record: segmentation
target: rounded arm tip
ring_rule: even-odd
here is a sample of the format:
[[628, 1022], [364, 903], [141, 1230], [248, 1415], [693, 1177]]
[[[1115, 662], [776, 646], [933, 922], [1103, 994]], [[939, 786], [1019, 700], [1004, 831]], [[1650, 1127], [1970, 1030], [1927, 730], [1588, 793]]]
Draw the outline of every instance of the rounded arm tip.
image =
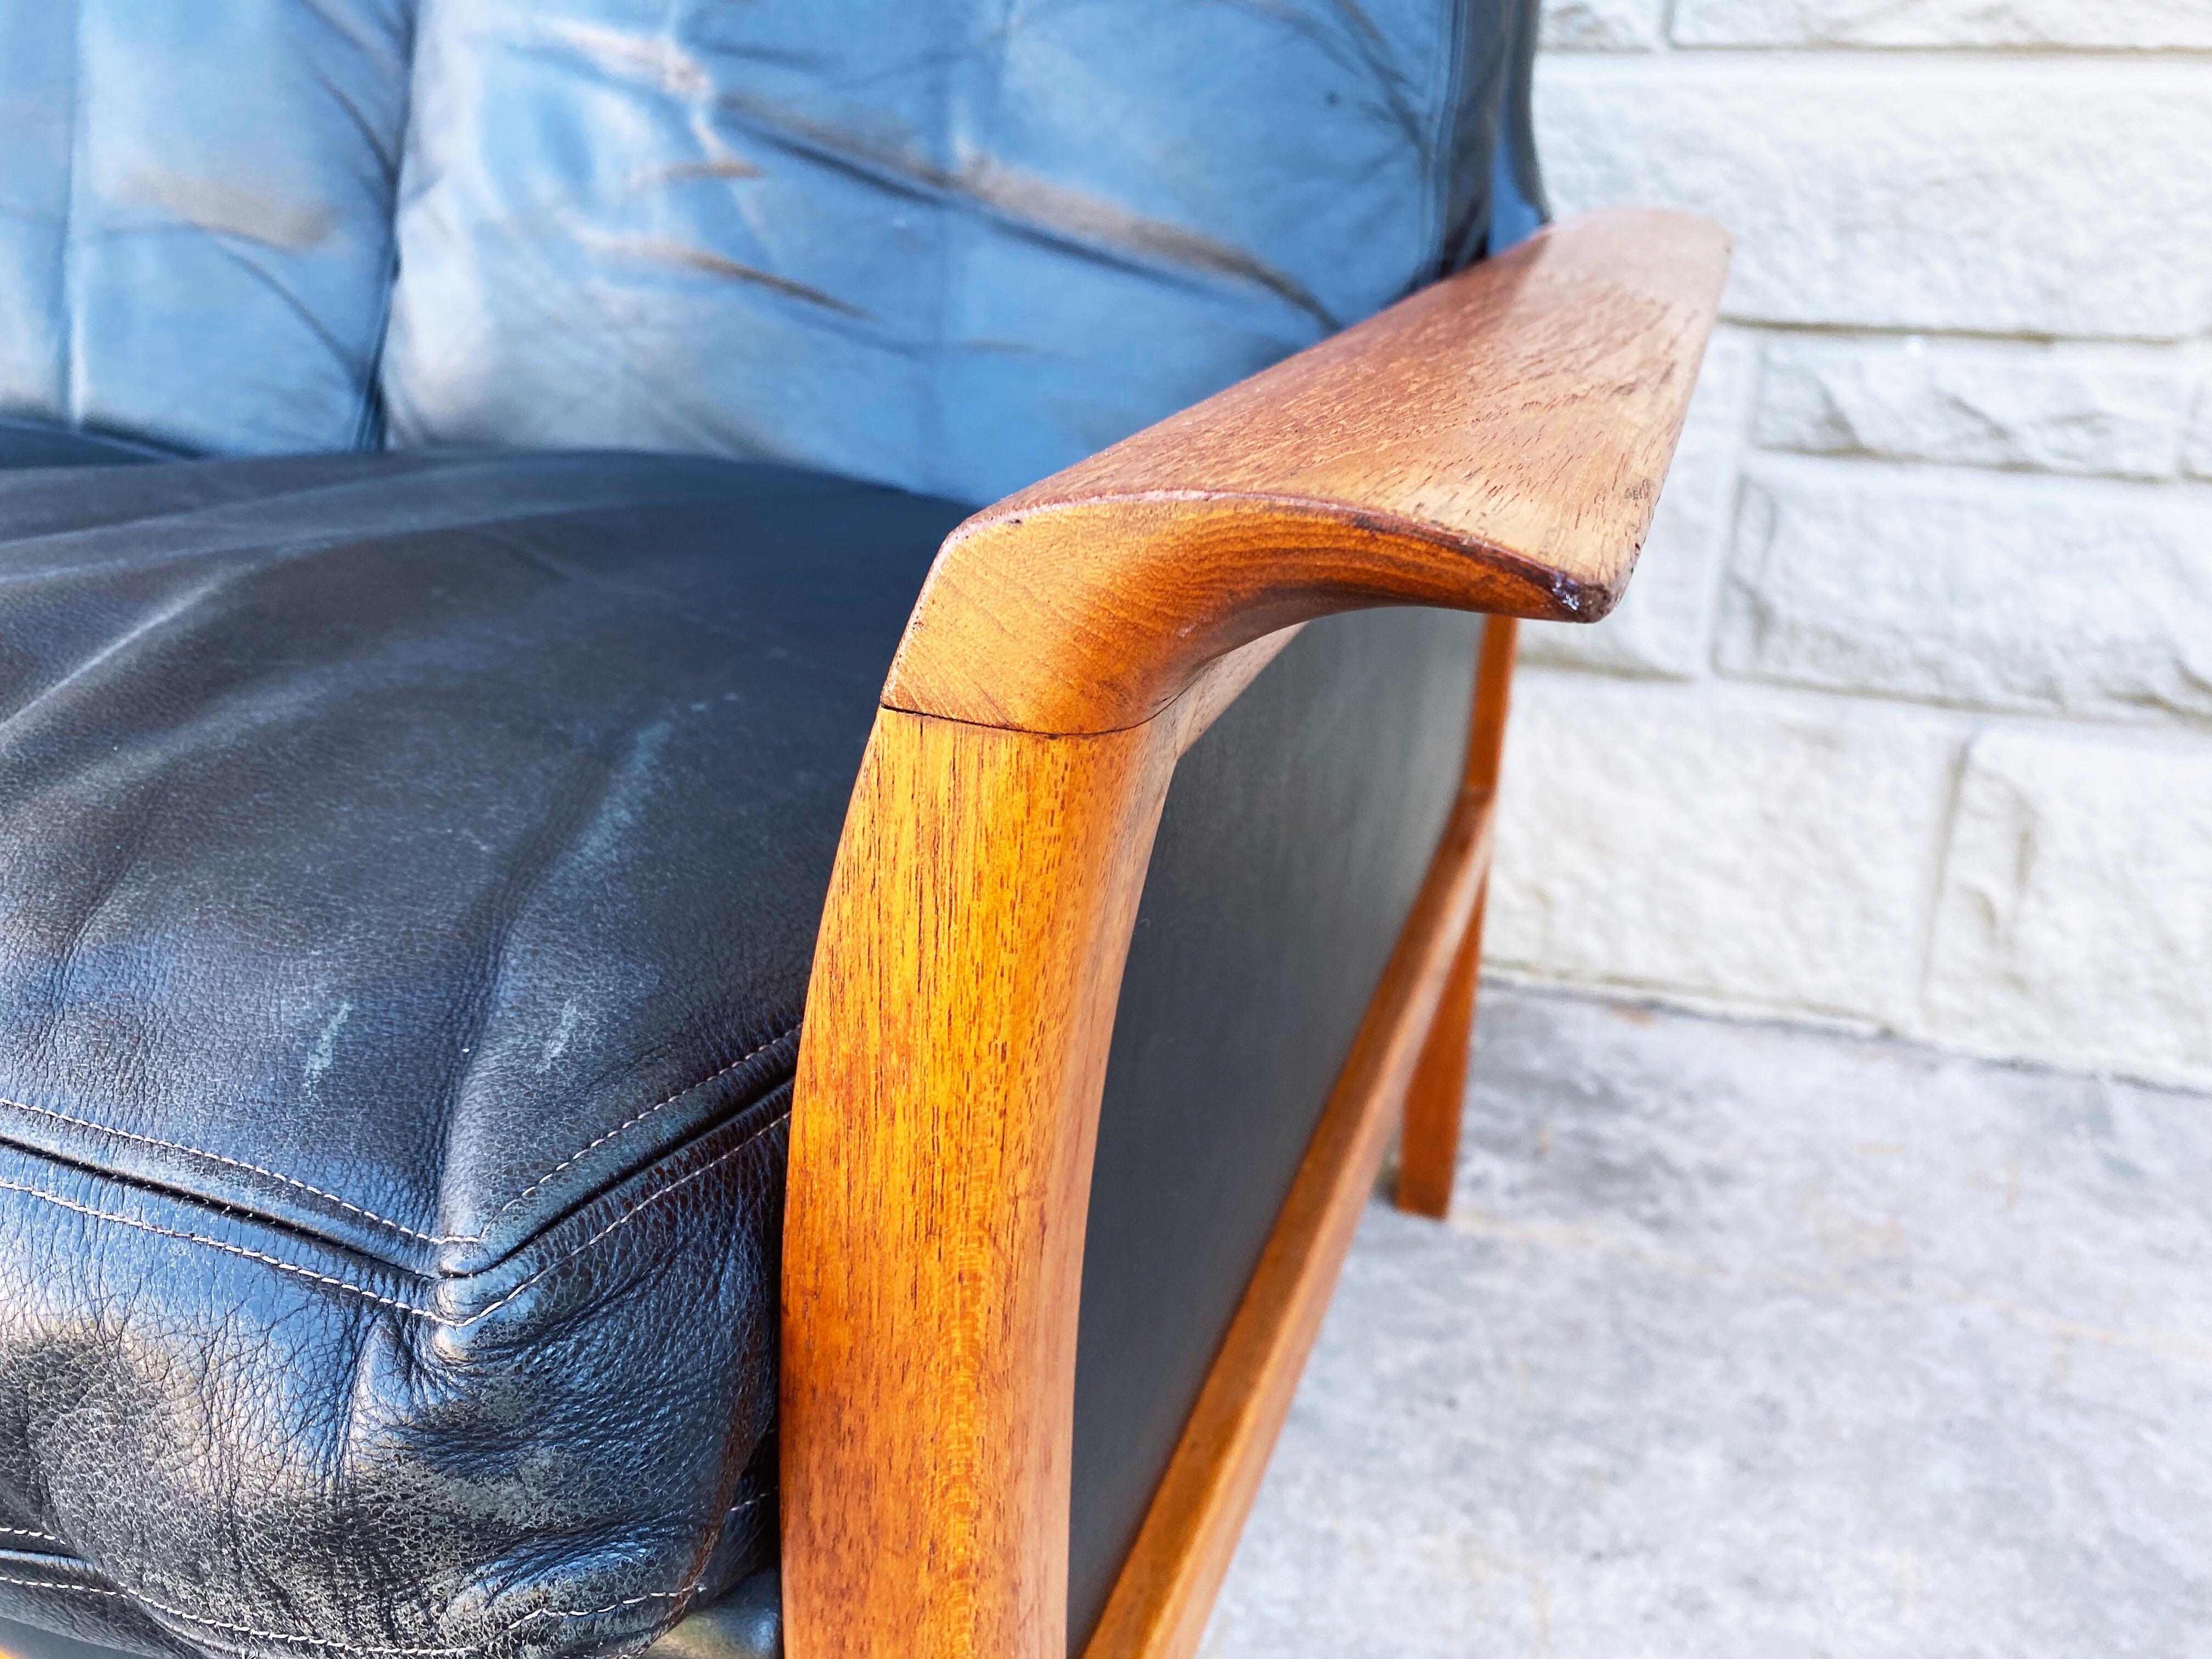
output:
[[976, 514], [949, 538], [924, 588], [884, 688], [885, 706], [1014, 729], [1066, 733], [1121, 730], [1156, 716], [1215, 658], [1274, 630], [1340, 610], [1418, 604], [1547, 620], [1595, 621], [1620, 598], [1649, 528], [1714, 318], [1730, 252], [1728, 236], [1711, 222], [1672, 211], [1626, 210], [1588, 216], [1555, 227]]

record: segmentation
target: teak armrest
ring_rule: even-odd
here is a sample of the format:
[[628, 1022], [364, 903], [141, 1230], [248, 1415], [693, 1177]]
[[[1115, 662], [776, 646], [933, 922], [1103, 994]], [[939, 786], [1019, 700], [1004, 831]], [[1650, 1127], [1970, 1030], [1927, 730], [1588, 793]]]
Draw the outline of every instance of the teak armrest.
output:
[[1712, 223], [1675, 212], [1620, 210], [1555, 227], [975, 515], [951, 536], [921, 596], [884, 691], [885, 706], [991, 725], [1064, 734], [1126, 728], [1160, 713], [1214, 657], [1289, 624], [1363, 605], [1425, 605], [1547, 620], [1591, 621], [1607, 613], [1625, 591], [1678, 437], [1728, 264], [1729, 239]]
[[[1178, 752], [1280, 630], [1334, 611], [1422, 604], [1530, 617], [1593, 619], [1619, 599], [1650, 521], [1717, 306], [1729, 245], [1717, 227], [1675, 214], [1605, 214], [1554, 228], [975, 517], [948, 538], [908, 624], [856, 786], [817, 941], [795, 1091], [785, 1239], [781, 1390], [782, 1552], [787, 1649], [794, 1659], [1057, 1659], [1064, 1654], [1076, 1317], [1094, 1133], [1120, 980], [1155, 828]], [[1395, 1035], [1355, 1048], [1378, 1094], [1405, 1073], [1474, 902], [1481, 820], [1468, 816], [1440, 858], [1391, 971]], [[1094, 1640], [1090, 1659], [1162, 1659], [1190, 1650], [1239, 1508], [1206, 1534], [1211, 1566], [1160, 1599], [1139, 1583]]]

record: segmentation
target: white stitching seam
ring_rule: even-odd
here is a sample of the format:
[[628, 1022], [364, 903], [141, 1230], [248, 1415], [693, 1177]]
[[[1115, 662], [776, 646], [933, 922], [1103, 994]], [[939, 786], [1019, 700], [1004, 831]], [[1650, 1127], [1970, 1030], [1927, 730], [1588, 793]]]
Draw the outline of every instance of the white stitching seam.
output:
[[479, 1238], [429, 1235], [385, 1218], [318, 1187], [246, 1162], [185, 1144], [137, 1133], [9, 1097], [0, 1097], [1, 1105], [137, 1144], [188, 1153], [225, 1166], [246, 1170], [311, 1194], [366, 1219], [418, 1240], [434, 1244], [481, 1242]]
[[[558, 1174], [610, 1140], [683, 1097], [706, 1087], [737, 1068], [796, 1034], [801, 1028], [801, 1021], [768, 1042], [734, 1060], [708, 1077], [665, 1098], [606, 1132], [541, 1175], [495, 1212], [494, 1222], [527, 1199]], [[461, 1242], [482, 1242], [483, 1233], [472, 1239]]]
[[46, 1589], [61, 1590], [91, 1595], [128, 1599], [122, 1590], [88, 1585], [38, 1581], [9, 1576], [0, 1576], [0, 1583]]
[[60, 1542], [64, 1541], [50, 1534], [33, 1529], [8, 1527], [0, 1527], [0, 1534], [14, 1536], [27, 1537], [49, 1542]]
[[0, 1189], [14, 1191], [85, 1216], [211, 1248], [237, 1255], [427, 1321], [443, 1328], [459, 1329], [475, 1324], [506, 1305], [525, 1290], [612, 1233], [648, 1206], [715, 1170], [791, 1115], [788, 1107], [704, 1165], [638, 1200], [608, 1225], [517, 1284], [503, 1296], [468, 1317], [452, 1320], [416, 1304], [377, 1293], [348, 1280], [315, 1272], [304, 1267], [204, 1235], [165, 1227], [132, 1217], [95, 1209], [28, 1185], [0, 1179]]
[[269, 1255], [202, 1235], [165, 1227], [134, 1218], [96, 1209], [29, 1185], [0, 1179], [0, 1189], [14, 1191], [76, 1213], [166, 1237], [197, 1243], [286, 1272], [407, 1313], [430, 1317], [413, 1304], [377, 1293], [343, 1279], [334, 1278]]
[[624, 1225], [643, 1210], [709, 1173], [749, 1147], [755, 1140], [789, 1118], [792, 1109], [787, 1107], [734, 1145], [691, 1172], [638, 1200], [605, 1227], [514, 1285], [507, 1293], [463, 1320], [451, 1321], [424, 1314], [447, 1328], [462, 1328], [489, 1316], [542, 1279]]
[[653, 1601], [678, 1601], [696, 1593], [700, 1585], [696, 1583], [678, 1591], [647, 1593], [588, 1610], [540, 1609], [521, 1615], [480, 1643], [466, 1646], [405, 1646], [366, 1645], [304, 1635], [262, 1630], [213, 1620], [167, 1607], [143, 1595], [132, 1597], [161, 1612], [186, 1622], [258, 1638], [301, 1645], [340, 1649], [343, 1651], [398, 1655], [464, 1655], [479, 1652], [528, 1624], [540, 1619], [587, 1619]]
[[0, 1582], [33, 1588], [116, 1598], [138, 1603], [185, 1622], [260, 1639], [340, 1650], [350, 1652], [411, 1656], [456, 1656], [480, 1652], [526, 1625], [540, 1619], [585, 1619], [658, 1600], [679, 1600], [695, 1594], [700, 1587], [698, 1581], [678, 1591], [647, 1593], [588, 1610], [540, 1609], [521, 1615], [483, 1642], [471, 1646], [398, 1646], [362, 1644], [268, 1630], [211, 1619], [167, 1606], [145, 1595], [97, 1586], [36, 1581], [0, 1575]]
[[[481, 1243], [489, 1236], [490, 1224], [477, 1234], [445, 1236], [420, 1231], [307, 1182], [251, 1163], [183, 1143], [142, 1134], [2, 1096], [0, 1105], [131, 1142], [189, 1154], [228, 1167], [252, 1173], [320, 1198], [370, 1222], [415, 1239], [434, 1245]], [[601, 1135], [544, 1172], [493, 1215], [494, 1223], [535, 1193], [555, 1176], [620, 1133], [783, 1042], [803, 1028], [803, 1021], [704, 1078], [652, 1105]]]

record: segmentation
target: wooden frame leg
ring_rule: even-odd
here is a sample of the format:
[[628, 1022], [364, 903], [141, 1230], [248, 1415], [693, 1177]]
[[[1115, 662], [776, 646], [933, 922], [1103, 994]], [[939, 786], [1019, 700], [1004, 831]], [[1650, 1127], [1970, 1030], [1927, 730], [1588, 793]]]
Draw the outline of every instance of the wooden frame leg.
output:
[[1441, 1219], [1447, 1214], [1452, 1194], [1476, 993], [1486, 881], [1486, 878], [1409, 1085], [1404, 1115], [1395, 1205], [1402, 1211]]
[[[1403, 1211], [1442, 1218], [1448, 1212], [1453, 1188], [1477, 988], [1488, 880], [1486, 857], [1475, 904], [1407, 1093], [1395, 1203]], [[1494, 799], [1500, 768], [1517, 637], [1515, 620], [1494, 617], [1487, 620], [1476, 676], [1465, 781], [1467, 790], [1487, 800]]]

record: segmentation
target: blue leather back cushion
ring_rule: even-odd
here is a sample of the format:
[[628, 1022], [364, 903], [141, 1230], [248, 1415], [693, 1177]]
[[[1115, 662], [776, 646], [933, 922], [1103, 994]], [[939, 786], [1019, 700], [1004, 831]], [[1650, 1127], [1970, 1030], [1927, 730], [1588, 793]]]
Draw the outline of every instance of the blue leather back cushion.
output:
[[120, 433], [185, 449], [251, 454], [354, 447], [375, 441], [371, 389], [389, 301], [392, 204], [404, 134], [410, 4], [392, 0], [0, 0], [0, 413]]
[[0, 0], [0, 118], [12, 163], [0, 179], [0, 409], [223, 453], [468, 444], [638, 447], [781, 459], [977, 501], [1030, 482], [1370, 312], [1480, 249], [1522, 0], [852, 0], [807, 4], [693, 0]]

